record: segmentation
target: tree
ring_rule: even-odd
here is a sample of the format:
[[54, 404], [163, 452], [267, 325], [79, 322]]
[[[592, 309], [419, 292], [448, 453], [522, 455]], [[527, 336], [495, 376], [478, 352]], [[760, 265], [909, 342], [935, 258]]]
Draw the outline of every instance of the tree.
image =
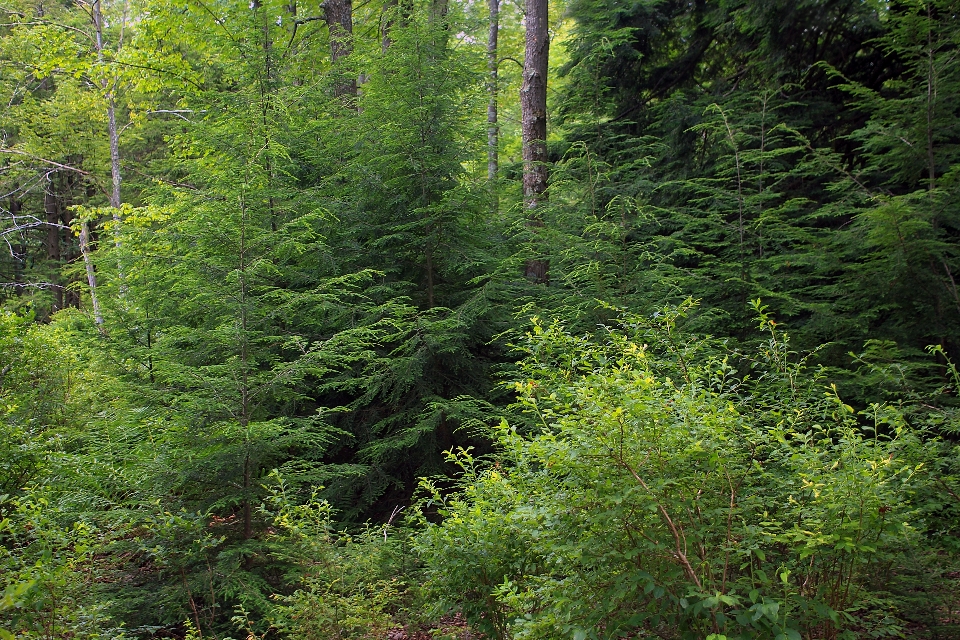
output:
[[866, 199], [847, 233], [838, 234], [836, 247], [847, 263], [843, 280], [851, 295], [841, 304], [866, 327], [865, 336], [890, 338], [917, 354], [929, 344], [938, 344], [948, 353], [956, 354], [960, 347], [955, 338], [960, 330], [960, 297], [956, 275], [960, 269], [960, 210], [956, 207], [958, 192], [960, 109], [950, 97], [960, 90], [960, 59], [957, 55], [960, 31], [956, 2], [928, 0], [892, 4], [888, 15], [889, 29], [876, 46], [902, 71], [879, 91], [836, 73], [835, 77], [867, 119], [864, 126], [850, 135], [866, 162], [854, 179], [850, 174], [838, 176], [837, 183]]
[[[514, 385], [527, 415], [503, 422], [496, 431], [502, 454], [488, 462], [462, 450], [448, 455], [464, 470], [458, 492], [445, 491], [424, 480], [424, 505], [440, 504], [445, 520], [426, 526], [417, 546], [426, 563], [426, 586], [443, 607], [455, 604], [494, 638], [611, 638], [627, 636], [799, 638], [809, 634], [836, 640], [849, 628], [881, 633], [901, 626], [894, 620], [843, 615], [882, 597], [892, 574], [877, 576], [876, 562], [903, 563], [902, 549], [913, 544], [905, 498], [924, 483], [910, 473], [917, 433], [908, 431], [896, 409], [873, 407], [876, 429], [898, 426], [888, 439], [865, 436], [852, 412], [834, 393], [824, 394], [816, 371], [806, 368], [768, 316], [760, 315], [769, 338], [758, 350], [735, 355], [713, 340], [687, 335], [678, 323], [691, 309], [689, 302], [677, 309], [664, 308], [655, 319], [628, 315], [606, 325], [596, 336], [576, 334], [534, 318]], [[747, 365], [752, 376], [739, 377], [736, 368]]]
[[[547, 149], [547, 106], [546, 95], [549, 55], [548, 0], [526, 0], [525, 25], [526, 32], [523, 83], [520, 92], [522, 120], [523, 170], [523, 185], [524, 205], [529, 226], [533, 228], [543, 226], [544, 222], [541, 204], [545, 201], [548, 180]], [[548, 283], [549, 262], [543, 258], [527, 259], [524, 276], [536, 283], [543, 284]]]
[[[353, 35], [352, 0], [325, 0], [321, 5], [324, 12], [324, 19], [327, 23], [330, 37], [331, 57], [332, 64], [336, 66], [341, 59], [345, 58], [353, 52]], [[357, 92], [357, 83], [355, 78], [351, 78], [342, 82], [335, 83], [334, 96], [355, 96]]]
[[487, 177], [496, 194], [497, 185], [499, 160], [499, 130], [497, 108], [498, 110], [498, 72], [499, 60], [498, 56], [499, 16], [499, 0], [488, 0], [489, 26], [487, 45], [487, 64], [489, 100], [487, 113], [488, 161]]

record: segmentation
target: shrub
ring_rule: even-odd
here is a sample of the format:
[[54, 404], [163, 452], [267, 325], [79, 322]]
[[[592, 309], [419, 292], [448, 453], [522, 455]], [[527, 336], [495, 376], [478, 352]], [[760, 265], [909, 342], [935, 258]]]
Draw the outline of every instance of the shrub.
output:
[[766, 338], [752, 353], [736, 353], [713, 341], [679, 334], [678, 323], [691, 307], [689, 303], [648, 320], [627, 314], [595, 336], [577, 336], [535, 320], [523, 346], [527, 354], [514, 387], [534, 424], [521, 429], [504, 421], [495, 435], [502, 450], [492, 464], [463, 450], [449, 455], [465, 472], [459, 491], [449, 496], [427, 481], [424, 506], [437, 504], [443, 522], [427, 528], [417, 544], [428, 574], [427, 588], [447, 607], [460, 607], [490, 634], [502, 638], [770, 638], [787, 639], [900, 635], [900, 625], [882, 591], [900, 552], [919, 538], [909, 497], [922, 479], [904, 453], [915, 448], [917, 436], [893, 407], [875, 405], [861, 414], [842, 401], [820, 373], [790, 349], [788, 338], [757, 302], [756, 307]]

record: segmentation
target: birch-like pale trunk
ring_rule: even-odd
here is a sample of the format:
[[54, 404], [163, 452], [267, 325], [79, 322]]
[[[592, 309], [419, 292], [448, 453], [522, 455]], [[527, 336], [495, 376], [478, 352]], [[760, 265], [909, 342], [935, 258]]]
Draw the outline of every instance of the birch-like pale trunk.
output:
[[97, 294], [97, 286], [96, 275], [90, 255], [89, 240], [89, 226], [87, 221], [83, 220], [81, 224], [81, 228], [79, 236], [79, 242], [81, 253], [83, 257], [85, 269], [91, 296], [91, 302], [95, 323], [100, 333], [104, 333], [104, 322]]
[[[120, 166], [119, 135], [116, 119], [115, 95], [116, 81], [112, 84], [105, 73], [100, 80], [101, 89], [105, 92], [107, 104], [109, 146], [111, 169], [111, 188], [109, 200], [112, 211], [112, 219], [117, 226], [120, 222], [121, 188], [122, 176]], [[89, 222], [83, 221], [81, 226], [80, 245], [88, 280], [95, 322], [99, 330], [103, 332], [103, 319], [98, 299], [96, 275], [90, 252], [89, 231]], [[103, 66], [105, 59], [104, 19], [102, 11], [101, 0], [94, 0], [91, 10], [94, 29], [96, 53], [98, 65]], [[119, 239], [114, 240], [119, 246]]]

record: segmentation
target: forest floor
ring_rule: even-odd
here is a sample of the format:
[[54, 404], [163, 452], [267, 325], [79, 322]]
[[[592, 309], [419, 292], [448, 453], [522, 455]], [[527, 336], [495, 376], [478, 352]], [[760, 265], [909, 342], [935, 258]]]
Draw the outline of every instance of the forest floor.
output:
[[484, 636], [470, 628], [464, 616], [460, 612], [452, 615], [441, 617], [437, 622], [421, 625], [409, 625], [399, 626], [390, 630], [387, 636], [387, 640], [483, 640]]

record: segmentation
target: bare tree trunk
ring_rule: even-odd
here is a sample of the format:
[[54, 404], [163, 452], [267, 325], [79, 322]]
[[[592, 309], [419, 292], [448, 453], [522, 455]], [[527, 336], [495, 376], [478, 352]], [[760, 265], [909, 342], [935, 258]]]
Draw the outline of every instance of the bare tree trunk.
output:
[[60, 213], [57, 199], [56, 188], [51, 174], [47, 179], [44, 191], [44, 211], [47, 224], [45, 244], [47, 259], [59, 262], [60, 258], [60, 240], [59, 235]]
[[[108, 79], [104, 77], [101, 81], [101, 88], [106, 90], [110, 157], [111, 161], [112, 191], [111, 189], [110, 204], [114, 210], [113, 215], [115, 221], [119, 221], [119, 209], [121, 205], [121, 197], [120, 193], [121, 181], [119, 145], [119, 135], [116, 121], [115, 108], [114, 86], [110, 86]], [[104, 58], [104, 44], [103, 29], [104, 21], [102, 13], [100, 0], [95, 0], [92, 8], [95, 33], [95, 43], [98, 61], [103, 64]]]
[[[114, 87], [109, 87], [108, 79], [104, 76], [100, 82], [101, 88], [106, 91], [109, 143], [111, 166], [112, 187], [110, 195], [110, 204], [113, 209], [113, 219], [119, 222], [120, 192], [121, 181], [119, 147], [119, 133], [117, 128], [115, 110]], [[96, 274], [91, 256], [89, 222], [85, 220], [81, 224], [79, 239], [80, 250], [83, 258], [91, 299], [95, 323], [100, 333], [104, 332], [102, 314], [98, 299]], [[102, 64], [104, 60], [104, 21], [100, 0], [94, 0], [92, 7], [92, 18], [95, 34], [95, 45], [98, 62]]]
[[119, 148], [119, 137], [115, 114], [115, 104], [112, 89], [108, 99], [108, 105], [107, 109], [110, 144], [111, 173], [112, 179], [112, 187], [110, 201], [111, 206], [114, 210], [113, 217], [115, 221], [119, 221], [119, 211], [121, 204], [121, 196], [120, 192], [121, 184], [120, 159]]
[[[544, 224], [540, 205], [545, 201], [548, 177], [546, 136], [547, 128], [546, 92], [549, 54], [548, 0], [526, 0], [525, 25], [525, 54], [521, 95], [521, 112], [524, 202], [527, 213], [527, 226], [540, 228]], [[525, 273], [527, 278], [538, 284], [548, 284], [549, 261], [541, 259], [531, 259], [526, 262]]]
[[[353, 50], [352, 0], [325, 0], [321, 5], [324, 11], [324, 19], [328, 26], [330, 37], [331, 59], [334, 66], [338, 61], [350, 55]], [[334, 95], [338, 97], [343, 96], [357, 96], [357, 82], [354, 77], [344, 82], [337, 82], [334, 87]]]
[[[63, 187], [60, 198], [60, 210], [62, 229], [72, 229], [73, 216], [71, 209], [74, 203], [74, 192], [78, 182], [78, 176], [73, 173], [66, 173], [63, 177]], [[72, 287], [63, 289], [63, 300], [64, 308], [69, 307], [81, 308], [81, 297], [79, 291]], [[73, 243], [67, 242], [61, 252], [61, 256], [65, 263], [72, 264], [78, 257]], [[82, 164], [82, 158], [70, 159], [70, 164], [77, 165]]]
[[91, 298], [91, 303], [93, 311], [95, 323], [101, 334], [104, 333], [102, 312], [101, 311], [97, 294], [97, 284], [95, 270], [90, 256], [89, 237], [89, 229], [87, 221], [83, 220], [81, 226], [81, 230], [79, 236], [79, 243], [84, 262]]
[[[14, 273], [15, 293], [19, 296], [23, 296], [25, 278], [24, 273], [26, 254], [25, 237], [21, 233], [21, 241], [13, 248], [12, 253]], [[19, 218], [23, 204], [15, 196], [11, 196], [9, 200], [9, 208], [12, 220], [15, 226], [19, 224]]]
[[493, 194], [496, 199], [496, 184], [498, 173], [498, 151], [499, 137], [498, 114], [498, 42], [499, 20], [499, 0], [488, 0], [489, 14], [489, 31], [487, 47], [488, 84], [489, 100], [487, 113], [488, 123], [488, 179], [493, 189]]
[[59, 284], [59, 274], [61, 265], [60, 226], [61, 213], [56, 186], [53, 179], [57, 173], [53, 172], [47, 176], [44, 192], [44, 211], [47, 224], [45, 241], [46, 257], [55, 266], [58, 275], [54, 280], [55, 311], [64, 308], [63, 291]]

